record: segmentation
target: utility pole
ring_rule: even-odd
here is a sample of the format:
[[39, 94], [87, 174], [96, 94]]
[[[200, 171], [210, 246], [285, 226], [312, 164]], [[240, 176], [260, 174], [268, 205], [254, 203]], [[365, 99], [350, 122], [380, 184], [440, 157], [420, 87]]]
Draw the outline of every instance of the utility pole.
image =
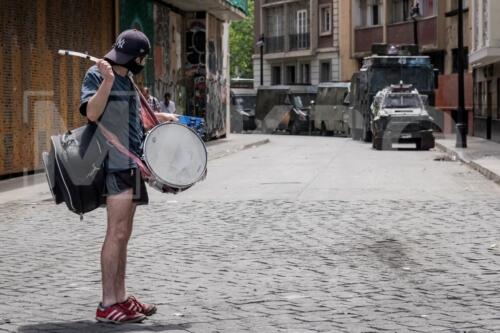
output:
[[464, 69], [464, 64], [463, 27], [463, 0], [457, 0], [458, 4], [458, 106], [457, 113], [456, 136], [456, 148], [467, 148], [467, 113], [465, 109]]
[[264, 67], [263, 69], [264, 63], [264, 51], [265, 39], [264, 34], [261, 34], [261, 36], [259, 40], [256, 44], [260, 49], [260, 85], [263, 86], [264, 84]]
[[418, 28], [418, 17], [420, 17], [420, 11], [419, 4], [418, 2], [412, 7], [411, 12], [411, 17], [413, 21], [413, 29], [414, 39], [414, 43], [417, 47], [418, 50], [419, 48]]

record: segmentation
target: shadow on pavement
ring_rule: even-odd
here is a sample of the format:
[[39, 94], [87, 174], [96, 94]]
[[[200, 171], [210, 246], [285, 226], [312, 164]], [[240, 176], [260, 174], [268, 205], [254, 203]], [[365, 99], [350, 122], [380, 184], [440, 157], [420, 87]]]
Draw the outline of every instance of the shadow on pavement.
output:
[[191, 327], [191, 324], [165, 324], [149, 323], [129, 324], [119, 325], [102, 323], [98, 323], [94, 321], [76, 321], [72, 322], [52, 322], [20, 326], [16, 332], [23, 333], [50, 333], [90, 333], [125, 332], [157, 332], [182, 331]]

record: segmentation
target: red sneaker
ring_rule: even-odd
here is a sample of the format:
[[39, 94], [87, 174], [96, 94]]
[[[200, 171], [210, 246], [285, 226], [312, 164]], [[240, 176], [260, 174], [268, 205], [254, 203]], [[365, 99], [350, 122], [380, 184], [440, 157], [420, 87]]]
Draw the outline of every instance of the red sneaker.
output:
[[131, 311], [135, 311], [142, 314], [146, 316], [150, 316], [156, 313], [157, 309], [156, 305], [152, 304], [148, 304], [140, 302], [137, 298], [133, 296], [129, 296], [125, 302], [121, 303], [122, 306], [127, 309]]
[[96, 320], [100, 322], [112, 323], [116, 324], [131, 323], [136, 323], [141, 322], [147, 317], [143, 314], [135, 311], [130, 310], [121, 304], [117, 304], [104, 308], [100, 303], [96, 311]]

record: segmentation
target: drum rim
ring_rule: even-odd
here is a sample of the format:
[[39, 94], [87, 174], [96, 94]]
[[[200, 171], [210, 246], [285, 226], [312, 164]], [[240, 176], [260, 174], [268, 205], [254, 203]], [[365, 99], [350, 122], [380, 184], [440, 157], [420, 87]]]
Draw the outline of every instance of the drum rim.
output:
[[[184, 189], [182, 188], [187, 188], [193, 185], [202, 179], [207, 169], [208, 159], [208, 152], [205, 143], [193, 129], [183, 124], [175, 122], [165, 122], [157, 125], [150, 129], [146, 134], [143, 144], [143, 160], [146, 164], [148, 168], [153, 175], [157, 181], [161, 182], [161, 183], [170, 187]], [[205, 153], [205, 166], [203, 171], [198, 179], [188, 185], [180, 186], [177, 184], [173, 184], [168, 182], [164, 180], [155, 173], [146, 157], [145, 150], [146, 143], [150, 135], [155, 129], [165, 125], [174, 125], [181, 126], [187, 129], [193, 133], [203, 145]]]

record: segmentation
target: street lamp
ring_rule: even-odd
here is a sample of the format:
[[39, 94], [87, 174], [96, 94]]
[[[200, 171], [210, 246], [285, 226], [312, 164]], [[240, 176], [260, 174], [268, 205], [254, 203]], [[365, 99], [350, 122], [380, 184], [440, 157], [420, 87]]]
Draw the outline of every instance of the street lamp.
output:
[[464, 44], [463, 27], [463, 0], [458, 0], [458, 61], [458, 99], [457, 122], [456, 127], [457, 131], [456, 142], [456, 148], [467, 148], [467, 114], [465, 109], [464, 82], [464, 49], [463, 42]]
[[410, 15], [413, 20], [413, 24], [414, 44], [417, 46], [417, 50], [419, 46], [418, 31], [418, 21], [417, 19], [421, 16], [420, 13], [419, 3], [417, 2], [411, 9]]
[[256, 42], [256, 46], [260, 48], [260, 85], [263, 86], [264, 84], [264, 78], [263, 80], [264, 74], [263, 64], [264, 62], [264, 51], [265, 39], [264, 34], [261, 34], [261, 36], [257, 43]]

